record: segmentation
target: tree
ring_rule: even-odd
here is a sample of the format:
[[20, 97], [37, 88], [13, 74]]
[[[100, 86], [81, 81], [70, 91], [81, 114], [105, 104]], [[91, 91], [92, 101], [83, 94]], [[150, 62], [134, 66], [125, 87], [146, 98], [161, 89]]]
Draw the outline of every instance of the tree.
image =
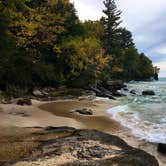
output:
[[103, 12], [105, 15], [105, 17], [102, 17], [101, 22], [102, 20], [104, 28], [103, 43], [103, 47], [108, 55], [114, 54], [114, 50], [117, 46], [117, 29], [120, 24], [121, 23], [120, 18], [121, 11], [118, 10], [116, 5], [114, 1], [115, 0], [105, 0], [104, 2], [105, 10], [103, 10]]
[[14, 69], [14, 63], [15, 55], [14, 57], [15, 47], [15, 42], [14, 38], [12, 38], [9, 34], [9, 30], [8, 32], [10, 22], [11, 22], [10, 14], [9, 13], [7, 9], [6, 11], [6, 5], [11, 5], [10, 1], [4, 1], [0, 3], [0, 81], [0, 88], [5, 91], [10, 83], [10, 79], [12, 78], [12, 72], [9, 71]]
[[62, 46], [61, 51], [61, 59], [63, 56], [63, 61], [65, 62], [64, 69], [64, 74], [68, 83], [69, 84], [73, 86], [85, 87], [86, 86], [95, 83], [99, 76], [104, 66], [107, 62], [107, 58], [103, 58], [103, 51], [100, 45], [99, 41], [94, 38], [83, 38], [85, 39], [78, 37], [80, 38], [75, 38], [65, 42]]
[[154, 76], [154, 70], [152, 62], [144, 53], [141, 53], [139, 56], [139, 65], [138, 63], [139, 73], [138, 78], [141, 80], [146, 80]]
[[137, 78], [138, 68], [139, 55], [137, 49], [134, 47], [128, 47], [130, 48], [126, 49], [124, 56], [125, 56], [123, 64], [124, 66], [124, 75], [123, 75], [126, 80], [135, 80]]
[[120, 28], [117, 29], [117, 39], [118, 43], [116, 44], [118, 44], [120, 48], [124, 49], [128, 49], [130, 47], [134, 47], [134, 45], [135, 45], [133, 41], [132, 34], [130, 31], [125, 28], [120, 27]]
[[86, 21], [82, 23], [82, 25], [84, 29], [84, 35], [87, 37], [94, 37], [98, 40], [101, 41], [102, 37], [104, 33], [104, 27], [101, 21], [94, 21], [88, 20], [90, 21]]
[[66, 0], [57, 0], [57, 2], [54, 9], [58, 15], [59, 14], [61, 17], [65, 18], [64, 22], [64, 26], [65, 30], [63, 34], [64, 39], [65, 38], [71, 36], [78, 36], [76, 35], [80, 36], [82, 33], [83, 35], [83, 27], [81, 25], [80, 21], [78, 17], [75, 9], [74, 4], [68, 2], [70, 1]]

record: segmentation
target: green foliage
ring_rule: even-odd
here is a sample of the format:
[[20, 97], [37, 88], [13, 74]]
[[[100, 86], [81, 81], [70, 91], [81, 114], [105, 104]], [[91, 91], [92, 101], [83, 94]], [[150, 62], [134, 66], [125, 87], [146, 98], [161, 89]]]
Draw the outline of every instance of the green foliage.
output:
[[125, 51], [124, 66], [124, 74], [125, 78], [127, 78], [129, 80], [135, 79], [137, 74], [138, 64], [139, 58], [137, 50], [133, 47], [131, 47]]
[[[14, 43], [14, 41], [12, 37], [8, 34], [8, 30], [10, 21], [10, 16], [8, 12], [5, 9], [4, 3], [1, 3], [0, 10], [0, 81], [1, 79], [0, 85], [1, 89], [3, 89], [5, 90], [9, 83], [8, 82], [8, 81], [11, 77], [10, 70], [14, 69], [13, 68], [13, 61], [14, 57], [13, 56], [15, 48]], [[10, 5], [9, 1], [4, 2], [7, 4], [8, 2]]]
[[90, 21], [84, 21], [86, 22], [82, 23], [83, 29], [84, 27], [84, 33], [85, 31], [84, 35], [87, 37], [94, 37], [99, 40], [101, 41], [104, 33], [104, 27], [101, 21], [92, 21], [88, 20]]
[[68, 41], [64, 42], [61, 48], [61, 54], [60, 56], [64, 58], [66, 71], [64, 71], [68, 84], [74, 84], [75, 82], [78, 83], [78, 86], [82, 86], [92, 84], [90, 83], [95, 83], [96, 80], [100, 74], [107, 59], [103, 57], [103, 51], [98, 40], [94, 38], [82, 38], [78, 37], [80, 38], [75, 38]]
[[120, 18], [121, 11], [118, 10], [114, 1], [115, 0], [105, 0], [104, 2], [105, 10], [103, 10], [103, 12], [105, 15], [105, 17], [102, 17], [101, 21], [103, 22], [104, 32], [102, 42], [103, 40], [103, 46], [105, 50], [108, 55], [114, 54], [114, 50], [117, 46], [117, 29], [121, 23]]
[[139, 72], [138, 78], [141, 80], [143, 80], [147, 79], [151, 77], [153, 77], [154, 71], [152, 61], [143, 53], [142, 52], [139, 56], [138, 68], [140, 69]]
[[[7, 0], [5, 1], [0, 1], [0, 84], [0, 89], [6, 90], [11, 87], [15, 87], [27, 89], [31, 89], [35, 87], [57, 86], [66, 85], [77, 87], [84, 87], [90, 84], [95, 84], [99, 79], [103, 81], [111, 79], [120, 79], [129, 80], [133, 79], [138, 80], [147, 79], [154, 75], [154, 69], [151, 61], [143, 54], [139, 54], [134, 44], [131, 32], [124, 28], [120, 27], [121, 22], [120, 17], [121, 12], [117, 8], [114, 0], [104, 0], [105, 9], [104, 11], [105, 17], [100, 18], [102, 20], [80, 22], [73, 4], [66, 0]], [[156, 73], [159, 71], [155, 68]]]
[[117, 32], [117, 37], [116, 38], [117, 42], [117, 46], [122, 49], [127, 49], [131, 47], [134, 47], [134, 41], [133, 43], [132, 33], [125, 28], [120, 28], [122, 27], [118, 28], [116, 32]]

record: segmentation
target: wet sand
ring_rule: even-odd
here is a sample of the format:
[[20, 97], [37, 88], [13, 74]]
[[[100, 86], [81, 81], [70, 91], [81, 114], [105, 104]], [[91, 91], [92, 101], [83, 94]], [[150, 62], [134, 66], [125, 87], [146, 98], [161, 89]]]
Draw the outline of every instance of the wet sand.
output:
[[[38, 107], [41, 109], [49, 112], [57, 116], [73, 119], [79, 123], [81, 122], [84, 125], [79, 127], [82, 129], [94, 129], [106, 132], [113, 132], [121, 129], [121, 128], [120, 124], [110, 118], [108, 114], [105, 111], [113, 106], [111, 104], [107, 102], [95, 101], [81, 101], [75, 100], [73, 101], [65, 101], [55, 102], [44, 104]], [[93, 115], [88, 116], [86, 115], [82, 115], [75, 113], [74, 114], [74, 110], [81, 109], [83, 108], [87, 108], [92, 110], [93, 111]]]

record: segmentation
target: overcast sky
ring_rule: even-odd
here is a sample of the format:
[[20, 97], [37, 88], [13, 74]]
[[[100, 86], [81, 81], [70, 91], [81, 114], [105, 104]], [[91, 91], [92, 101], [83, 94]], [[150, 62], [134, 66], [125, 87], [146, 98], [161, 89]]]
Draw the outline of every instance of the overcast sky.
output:
[[[122, 12], [122, 19], [123, 21], [122, 26], [124, 26], [128, 29], [133, 33], [133, 37], [139, 52], [143, 52], [147, 55], [152, 59], [154, 64], [159, 66], [161, 69], [160, 76], [165, 76], [166, 78], [166, 22], [165, 18], [166, 14], [166, 0], [159, 0], [155, 1], [151, 0], [142, 0], [138, 1], [134, 0], [115, 0], [118, 7]], [[79, 16], [81, 20], [95, 20], [99, 19], [102, 15], [103, 4], [103, 0], [71, 0], [71, 2], [74, 2], [76, 8]]]

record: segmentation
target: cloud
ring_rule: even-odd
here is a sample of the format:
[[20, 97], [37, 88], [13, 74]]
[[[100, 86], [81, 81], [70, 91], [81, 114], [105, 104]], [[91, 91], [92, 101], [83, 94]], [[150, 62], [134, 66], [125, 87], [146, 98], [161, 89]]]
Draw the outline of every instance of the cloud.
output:
[[160, 54], [162, 54], [166, 55], [166, 47], [162, 47], [164, 48], [160, 48], [156, 51]]
[[148, 0], [139, 1], [131, 0], [126, 0], [120, 1], [122, 0], [116, 0], [117, 4], [117, 5], [122, 11], [122, 15], [124, 22], [125, 26], [126, 26], [132, 30], [134, 31], [142, 30], [142, 26], [148, 24], [146, 23], [152, 22], [157, 19], [159, 15], [161, 15], [166, 8], [166, 1], [164, 0], [160, 0], [156, 1]]
[[104, 7], [103, 8], [103, 4], [102, 0], [71, 0], [72, 4], [73, 2], [77, 10], [77, 12], [79, 16], [82, 21], [87, 20], [96, 20], [100, 19], [103, 14], [102, 11]]

